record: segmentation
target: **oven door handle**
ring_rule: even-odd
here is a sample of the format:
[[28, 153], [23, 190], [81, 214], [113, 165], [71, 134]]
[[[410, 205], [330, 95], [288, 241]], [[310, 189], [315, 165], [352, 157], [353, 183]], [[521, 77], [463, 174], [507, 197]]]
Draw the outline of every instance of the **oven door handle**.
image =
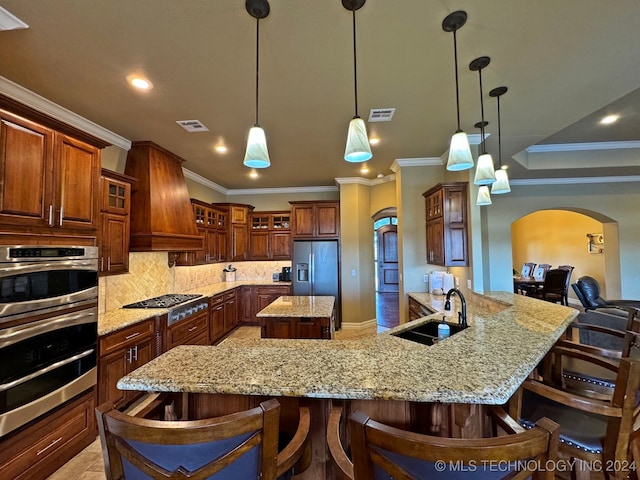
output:
[[0, 392], [3, 392], [9, 389], [26, 382], [55, 369], [68, 364], [85, 357], [95, 352], [95, 349], [90, 349], [71, 357], [54, 363], [46, 367], [26, 376], [10, 382], [0, 385]]

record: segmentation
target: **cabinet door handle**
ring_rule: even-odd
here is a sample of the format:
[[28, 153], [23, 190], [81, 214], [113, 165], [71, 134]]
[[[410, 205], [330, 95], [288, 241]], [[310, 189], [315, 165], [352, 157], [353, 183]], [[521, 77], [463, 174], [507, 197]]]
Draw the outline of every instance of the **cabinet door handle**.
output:
[[140, 335], [140, 332], [136, 332], [134, 333], [129, 335], [125, 337], [125, 340], [128, 340], [137, 336]]
[[63, 224], [63, 215], [64, 207], [61, 206], [59, 214], [59, 226], [62, 226]]
[[48, 223], [49, 226], [53, 226], [53, 205], [50, 204], [49, 206]]
[[104, 271], [103, 264], [104, 257], [100, 257], [100, 271]]
[[52, 447], [58, 443], [64, 438], [62, 437], [60, 437], [50, 443], [49, 445], [37, 451], [36, 454], [38, 456], [45, 452]]
[[194, 326], [188, 329], [189, 332], [195, 331], [198, 327], [197, 325], [195, 326]]
[[133, 351], [130, 347], [127, 351], [127, 361], [130, 365], [132, 363], [133, 357]]
[[111, 256], [107, 257], [107, 271], [110, 271], [110, 257]]
[[136, 362], [138, 359], [138, 346], [136, 345], [133, 349], [133, 358]]

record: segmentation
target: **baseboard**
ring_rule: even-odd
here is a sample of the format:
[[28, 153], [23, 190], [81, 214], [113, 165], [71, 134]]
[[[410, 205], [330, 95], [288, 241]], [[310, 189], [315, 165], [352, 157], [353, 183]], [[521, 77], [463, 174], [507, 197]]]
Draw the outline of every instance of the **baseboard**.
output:
[[342, 323], [341, 328], [341, 329], [346, 330], [354, 330], [358, 329], [375, 327], [377, 324], [375, 317], [373, 319], [363, 322], [356, 323], [352, 322], [351, 323], [347, 322]]

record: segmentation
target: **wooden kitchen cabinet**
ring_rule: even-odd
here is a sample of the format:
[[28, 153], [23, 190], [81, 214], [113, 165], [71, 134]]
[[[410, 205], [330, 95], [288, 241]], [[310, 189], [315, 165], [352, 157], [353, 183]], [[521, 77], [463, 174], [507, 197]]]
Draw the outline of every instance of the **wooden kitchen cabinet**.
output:
[[14, 230], [31, 233], [55, 235], [91, 235], [95, 238], [98, 224], [99, 206], [100, 149], [56, 130], [4, 110], [0, 110], [0, 170], [3, 176], [0, 186], [0, 224], [13, 226]]
[[250, 258], [253, 260], [291, 260], [291, 247], [290, 212], [255, 212], [251, 215], [250, 236]]
[[[254, 297], [253, 301], [254, 307], [254, 315], [269, 305], [279, 297], [284, 296], [291, 295], [292, 288], [291, 285], [286, 284], [284, 285], [262, 285], [254, 287]], [[259, 320], [255, 320], [259, 323]]]
[[203, 310], [199, 313], [191, 316], [166, 327], [166, 344], [165, 351], [179, 345], [209, 345], [209, 311]]
[[211, 297], [209, 311], [209, 333], [210, 343], [214, 344], [226, 334], [224, 324], [224, 315], [225, 311], [224, 298], [224, 293]]
[[295, 202], [288, 202], [292, 205], [291, 216], [291, 234], [293, 239], [305, 239], [320, 238], [324, 239], [335, 238], [339, 238], [340, 228], [340, 207], [339, 202], [327, 201], [322, 202], [316, 201], [297, 201]]
[[224, 293], [224, 324], [225, 332], [229, 332], [239, 325], [239, 321], [238, 316], [237, 293], [237, 288], [232, 290]]
[[126, 391], [120, 391], [116, 386], [118, 380], [130, 372], [143, 365], [155, 357], [156, 350], [155, 339], [155, 319], [149, 319], [109, 334], [99, 337], [98, 405], [108, 401], [113, 404], [116, 409], [126, 406], [139, 396], [142, 392]]
[[0, 477], [4, 479], [23, 480], [39, 480], [48, 478], [53, 472], [62, 466], [95, 440], [97, 433], [95, 410], [95, 387], [80, 395], [38, 420], [0, 440]]
[[425, 198], [426, 244], [427, 263], [444, 266], [468, 266], [467, 209], [467, 182], [452, 182], [450, 183], [439, 183], [422, 194]]
[[243, 204], [221, 203], [212, 204], [213, 208], [224, 209], [228, 212], [224, 222], [227, 222], [226, 251], [226, 262], [249, 260], [250, 239], [249, 228], [250, 217], [254, 207], [250, 205]]
[[100, 254], [99, 267], [99, 275], [108, 275], [128, 273], [130, 226], [130, 210], [131, 184], [136, 180], [132, 177], [104, 169], [102, 169], [101, 184], [101, 210], [100, 219], [101, 227], [98, 242]]
[[432, 314], [437, 312], [435, 312], [423, 305], [413, 298], [409, 297], [408, 301], [409, 309], [409, 321], [415, 320]]

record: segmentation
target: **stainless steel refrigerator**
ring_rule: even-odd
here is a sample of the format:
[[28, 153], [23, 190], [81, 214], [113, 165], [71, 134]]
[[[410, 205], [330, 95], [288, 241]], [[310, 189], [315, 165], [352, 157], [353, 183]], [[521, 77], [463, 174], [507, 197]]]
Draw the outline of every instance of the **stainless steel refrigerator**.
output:
[[300, 296], [334, 296], [336, 300], [336, 329], [340, 329], [340, 302], [338, 242], [330, 240], [293, 241], [292, 274], [293, 294]]

